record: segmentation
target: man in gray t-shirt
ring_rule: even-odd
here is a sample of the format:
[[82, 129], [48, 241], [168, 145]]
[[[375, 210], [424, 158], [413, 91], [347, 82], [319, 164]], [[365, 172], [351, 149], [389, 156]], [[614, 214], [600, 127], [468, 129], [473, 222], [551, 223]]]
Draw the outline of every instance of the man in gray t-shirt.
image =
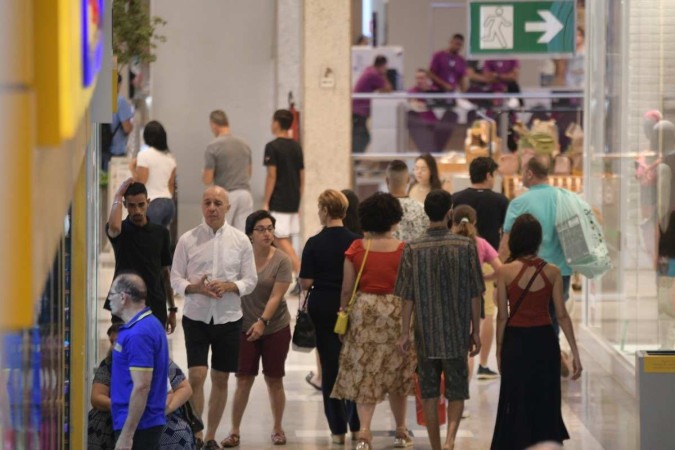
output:
[[210, 126], [215, 138], [207, 147], [205, 154], [205, 162], [203, 174], [203, 181], [206, 186], [214, 184], [228, 190], [231, 207], [226, 216], [227, 223], [244, 232], [246, 218], [253, 210], [253, 201], [250, 189], [250, 180], [252, 173], [252, 161], [250, 148], [244, 141], [231, 135], [227, 115], [221, 110], [217, 110], [210, 113]]

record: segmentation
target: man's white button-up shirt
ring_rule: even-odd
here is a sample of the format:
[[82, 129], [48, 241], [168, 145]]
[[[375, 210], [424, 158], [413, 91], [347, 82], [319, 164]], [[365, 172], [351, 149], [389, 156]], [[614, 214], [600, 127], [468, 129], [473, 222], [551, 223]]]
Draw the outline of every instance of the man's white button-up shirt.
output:
[[[176, 246], [171, 273], [171, 285], [175, 292], [184, 296], [185, 300], [183, 315], [193, 320], [207, 323], [222, 324], [239, 320], [242, 316], [240, 297], [252, 293], [257, 283], [257, 274], [251, 242], [245, 234], [226, 223], [215, 232], [205, 222], [182, 235]], [[205, 274], [209, 280], [232, 282], [238, 286], [239, 294], [231, 292], [226, 293], [220, 298], [216, 299], [200, 294], [185, 294], [188, 285], [198, 283]]]

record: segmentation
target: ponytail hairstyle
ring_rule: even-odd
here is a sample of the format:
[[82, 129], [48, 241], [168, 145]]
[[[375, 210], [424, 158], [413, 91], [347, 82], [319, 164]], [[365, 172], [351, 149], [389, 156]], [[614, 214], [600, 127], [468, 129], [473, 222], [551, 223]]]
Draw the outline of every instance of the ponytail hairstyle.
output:
[[477, 219], [476, 211], [471, 206], [465, 205], [460, 205], [453, 210], [451, 231], [456, 234], [465, 236], [475, 241], [478, 233], [477, 232], [475, 224]]

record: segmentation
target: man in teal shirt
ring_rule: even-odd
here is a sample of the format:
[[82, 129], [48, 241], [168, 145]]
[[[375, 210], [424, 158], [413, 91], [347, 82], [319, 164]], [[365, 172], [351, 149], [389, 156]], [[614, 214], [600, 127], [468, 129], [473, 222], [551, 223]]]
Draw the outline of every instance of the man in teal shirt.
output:
[[[551, 186], [548, 179], [549, 173], [549, 167], [537, 157], [533, 157], [528, 162], [522, 177], [524, 186], [528, 188], [526, 192], [510, 202], [503, 227], [503, 234], [500, 244], [499, 253], [502, 261], [506, 261], [509, 255], [508, 242], [511, 229], [516, 218], [525, 213], [532, 214], [542, 225], [543, 239], [539, 252], [539, 256], [549, 263], [557, 266], [561, 271], [563, 278], [563, 295], [566, 302], [569, 297], [570, 278], [573, 270], [567, 265], [562, 247], [556, 229], [557, 203], [558, 188]], [[557, 320], [551, 302], [551, 313], [554, 329], [559, 332]]]

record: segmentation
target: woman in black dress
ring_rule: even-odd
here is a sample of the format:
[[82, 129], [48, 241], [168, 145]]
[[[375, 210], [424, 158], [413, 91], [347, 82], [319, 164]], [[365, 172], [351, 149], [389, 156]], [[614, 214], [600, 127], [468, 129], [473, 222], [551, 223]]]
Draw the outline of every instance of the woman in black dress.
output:
[[316, 329], [316, 344], [322, 368], [322, 391], [324, 402], [324, 411], [331, 431], [333, 444], [344, 444], [348, 427], [354, 434], [361, 428], [354, 403], [330, 398], [337, 375], [340, 351], [342, 345], [338, 335], [333, 332], [339, 308], [343, 274], [344, 253], [359, 236], [344, 227], [343, 222], [348, 206], [348, 200], [341, 192], [330, 189], [323, 192], [318, 199], [319, 218], [324, 228], [319, 233], [308, 240], [303, 251], [299, 278], [303, 290], [309, 290], [308, 311]]
[[500, 270], [497, 284], [498, 295], [497, 355], [501, 379], [501, 385], [497, 417], [491, 450], [521, 450], [539, 442], [550, 441], [561, 443], [569, 437], [561, 412], [560, 351], [558, 339], [553, 329], [548, 305], [553, 300], [558, 321], [570, 345], [573, 356], [573, 380], [580, 377], [582, 369], [571, 320], [564, 305], [560, 269], [536, 256], [542, 240], [542, 229], [540, 224], [531, 214], [524, 214], [516, 219], [509, 237], [510, 257]]

